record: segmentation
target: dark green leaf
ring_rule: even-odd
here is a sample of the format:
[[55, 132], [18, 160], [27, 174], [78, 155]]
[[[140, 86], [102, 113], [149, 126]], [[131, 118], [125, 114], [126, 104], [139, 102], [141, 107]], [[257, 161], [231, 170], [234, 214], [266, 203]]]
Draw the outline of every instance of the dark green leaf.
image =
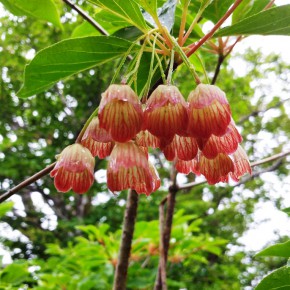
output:
[[23, 282], [28, 278], [29, 278], [29, 274], [27, 264], [23, 263], [17, 263], [19, 264], [13, 263], [15, 264], [11, 264], [6, 267], [1, 274], [0, 279], [0, 281], [4, 283], [8, 283], [13, 285], [17, 285]]
[[267, 290], [282, 289], [284, 290], [289, 289], [290, 285], [290, 268], [285, 266], [274, 271], [267, 276], [259, 283], [255, 289], [256, 290]]
[[33, 17], [53, 23], [54, 25], [59, 27], [62, 28], [59, 15], [56, 6], [52, 0], [42, 0], [40, 6], [39, 0], [31, 0], [27, 1], [19, 0], [0, 0], [7, 9], [12, 13], [18, 16], [27, 15], [25, 16]]
[[222, 29], [215, 35], [218, 36], [243, 35], [252, 35], [256, 34], [265, 35], [290, 35], [290, 5], [283, 5], [285, 6], [280, 6], [269, 9], [249, 17], [231, 26]]
[[125, 27], [117, 31], [113, 34], [113, 36], [132, 41], [134, 41], [143, 34], [142, 33], [138, 28], [137, 28], [133, 26], [129, 26], [131, 27]]
[[87, 0], [90, 2], [109, 12], [118, 16], [126, 21], [132, 25], [135, 26], [141, 30], [141, 31], [146, 32], [148, 28], [145, 21], [140, 9], [140, 7], [132, 0], [127, 0], [125, 6], [123, 1], [121, 0]]
[[290, 241], [286, 242], [277, 244], [269, 247], [263, 250], [256, 255], [257, 257], [262, 256], [275, 256], [286, 257], [290, 257]]
[[[115, 37], [99, 36], [91, 36], [82, 38], [68, 39], [51, 46], [39, 52], [25, 69], [25, 76], [24, 83], [18, 94], [19, 97], [27, 97], [43, 91], [47, 89], [60, 80], [76, 73], [106, 62], [121, 56], [126, 53], [126, 52], [132, 44], [131, 42]], [[139, 48], [136, 44], [136, 48], [133, 51]]]

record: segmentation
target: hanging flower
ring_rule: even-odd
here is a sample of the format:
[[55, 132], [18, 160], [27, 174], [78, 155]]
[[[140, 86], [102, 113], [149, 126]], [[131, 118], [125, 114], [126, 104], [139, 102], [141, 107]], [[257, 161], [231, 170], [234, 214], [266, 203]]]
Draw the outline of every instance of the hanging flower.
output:
[[110, 156], [108, 164], [107, 175], [107, 181], [108, 187], [112, 192], [119, 191], [130, 188], [135, 190], [139, 193], [144, 193], [149, 196], [158, 185], [157, 177], [157, 173], [150, 168], [146, 154], [136, 145], [131, 141], [130, 141], [126, 143], [116, 143]]
[[220, 153], [230, 154], [234, 153], [237, 149], [238, 148], [238, 144], [242, 142], [242, 138], [237, 129], [233, 121], [229, 124], [227, 131], [224, 135], [219, 137], [219, 136], [212, 135], [207, 139], [199, 139], [198, 141], [199, 147], [205, 157], [210, 159], [214, 158]]
[[113, 84], [102, 94], [102, 98], [100, 103], [99, 114], [100, 127], [105, 129], [111, 136], [114, 141], [119, 142], [126, 142], [130, 140], [135, 137], [137, 133], [141, 130], [143, 119], [143, 113], [141, 104], [137, 96], [131, 88], [127, 85], [119, 85]]
[[184, 99], [177, 87], [169, 85], [159, 85], [151, 95], [146, 104], [144, 115], [144, 126], [149, 132], [158, 137], [163, 139], [167, 139], [172, 140], [175, 134], [183, 135], [186, 130], [186, 125], [188, 121], [187, 110], [187, 104]]
[[91, 186], [94, 180], [94, 170], [95, 160], [88, 149], [84, 147], [80, 144], [74, 144], [65, 148], [57, 158], [57, 162], [53, 170], [51, 171], [50, 176], [54, 178], [54, 183], [57, 190], [61, 192], [66, 192], [72, 189], [75, 192], [81, 194], [87, 192]]
[[113, 144], [112, 139], [108, 132], [104, 129], [99, 127], [99, 121], [98, 117], [94, 117], [87, 128], [82, 138], [81, 144], [87, 148], [89, 149], [93, 156], [98, 156], [98, 158], [102, 159], [110, 155], [111, 152], [113, 148]]
[[207, 180], [209, 184], [215, 184], [219, 182], [227, 182], [228, 180], [228, 175], [229, 173], [234, 171], [234, 164], [230, 157], [223, 153], [219, 153], [215, 158], [211, 159], [206, 158], [203, 154], [200, 157], [200, 173], [204, 175]]
[[185, 137], [177, 135], [175, 135], [175, 136], [171, 143], [165, 146], [166, 147], [161, 147], [161, 149], [165, 157], [168, 161], [173, 161], [176, 157], [181, 160], [186, 161], [192, 160], [197, 155], [198, 151], [198, 146], [195, 138], [189, 137]]
[[238, 145], [238, 149], [234, 153], [232, 156], [233, 158], [234, 170], [231, 174], [230, 172], [230, 176], [234, 181], [238, 182], [241, 176], [242, 176], [247, 173], [252, 174], [252, 169], [250, 164], [246, 153], [242, 147]]
[[229, 105], [224, 92], [217, 87], [218, 86], [203, 84], [199, 84], [194, 91], [191, 92], [188, 98], [189, 106], [189, 110], [188, 131], [189, 135], [198, 138], [209, 138], [213, 134], [217, 136], [221, 136], [225, 134], [228, 126], [231, 120], [231, 113]]

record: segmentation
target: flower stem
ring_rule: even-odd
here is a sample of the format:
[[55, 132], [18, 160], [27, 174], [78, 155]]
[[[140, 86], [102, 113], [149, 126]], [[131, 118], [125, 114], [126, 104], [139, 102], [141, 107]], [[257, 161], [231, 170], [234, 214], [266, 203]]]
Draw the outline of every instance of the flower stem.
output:
[[87, 120], [78, 136], [76, 140], [75, 139], [75, 143], [81, 143], [82, 138], [86, 130], [93, 118], [97, 115], [99, 107], [97, 107], [90, 116]]
[[205, 9], [208, 5], [210, 2], [209, 0], [205, 2], [200, 8], [195, 17], [188, 30], [184, 36], [180, 42], [179, 40], [179, 43], [182, 47], [191, 33], [195, 25], [196, 25]]
[[167, 78], [167, 85], [170, 85], [172, 81], [173, 66], [174, 62], [174, 56], [175, 52], [174, 49], [172, 49], [171, 54], [170, 64]]
[[190, 2], [190, 0], [186, 0], [188, 1], [185, 1], [182, 13], [181, 22], [179, 32], [178, 41], [179, 45], [183, 46], [183, 36], [185, 28], [186, 23], [186, 19], [188, 10], [188, 6]]
[[217, 30], [224, 22], [234, 11], [243, 0], [236, 0], [234, 4], [231, 7], [221, 18], [214, 26], [209, 33], [208, 33], [202, 38], [198, 41], [196, 45], [194, 45], [187, 53], [188, 58], [190, 56], [202, 45], [211, 37], [213, 36], [213, 35]]

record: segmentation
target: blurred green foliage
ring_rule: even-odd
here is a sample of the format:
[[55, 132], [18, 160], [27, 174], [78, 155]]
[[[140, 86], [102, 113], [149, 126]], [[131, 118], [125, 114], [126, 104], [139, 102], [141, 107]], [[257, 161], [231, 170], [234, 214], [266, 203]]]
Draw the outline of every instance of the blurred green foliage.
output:
[[[45, 177], [24, 189], [14, 199], [14, 208], [11, 203], [0, 204], [1, 228], [0, 241], [4, 248], [11, 253], [14, 262], [0, 270], [0, 289], [74, 289], [111, 289], [116, 262], [126, 197], [125, 191], [114, 197], [107, 189], [104, 177], [106, 161], [96, 160], [96, 182], [87, 194], [81, 196], [70, 193], [65, 194], [57, 193], [49, 176]], [[77, 74], [55, 85], [48, 91], [24, 100], [15, 96], [23, 81], [23, 68], [35, 53], [52, 44], [71, 37], [93, 35], [90, 27], [61, 2], [57, 2], [61, 17], [63, 29], [58, 28], [26, 16], [16, 17], [7, 13], [1, 16], [0, 33], [0, 65], [1, 69], [0, 96], [0, 194], [56, 160], [54, 156], [74, 140], [92, 111], [98, 106], [101, 94], [109, 84], [116, 68], [116, 61]], [[202, 185], [178, 192], [167, 272], [169, 289], [210, 290], [230, 289], [237, 290], [257, 283], [266, 273], [285, 264], [285, 259], [268, 258], [262, 264], [240, 244], [239, 239], [253, 222], [252, 214], [258, 202], [270, 200], [279, 208], [284, 201], [279, 196], [274, 198], [275, 188], [267, 179], [258, 176], [237, 187]], [[241, 130], [244, 140], [244, 145], [251, 161], [255, 161], [282, 151], [289, 143], [289, 98], [285, 97], [289, 93], [290, 67], [276, 55], [265, 56], [259, 51], [249, 50], [244, 54], [227, 59], [222, 67], [217, 84], [225, 91], [230, 102], [234, 120]], [[128, 289], [152, 289], [156, 275], [159, 255], [158, 208], [160, 201], [166, 196], [171, 168], [159, 151], [151, 151], [162, 180], [162, 188], [149, 197], [141, 196], [128, 278]], [[128, 24], [82, 1], [78, 1], [85, 10], [96, 16], [107, 30], [124, 36], [124, 29]], [[184, 66], [180, 66], [174, 76], [174, 81], [186, 98], [195, 85], [192, 78]], [[200, 56], [210, 77], [213, 76], [218, 56], [201, 51]], [[282, 182], [289, 173], [289, 164], [284, 161], [275, 166], [273, 174]], [[145, 82], [148, 73], [149, 61], [143, 61], [140, 80]], [[245, 63], [245, 73], [241, 76], [231, 60]], [[195, 41], [203, 33], [196, 28], [190, 41]], [[18, 230], [16, 238], [5, 234], [5, 227], [13, 231]], [[194, 174], [182, 178], [183, 183], [195, 181]], [[254, 171], [267, 170], [270, 164], [264, 164]], [[176, 19], [181, 19], [181, 9], [177, 6]], [[207, 14], [212, 18], [214, 6], [210, 6]], [[282, 89], [274, 93], [273, 82]], [[226, 1], [222, 9], [226, 9], [233, 1]], [[173, 33], [177, 35], [177, 27], [173, 26]], [[193, 58], [192, 63], [197, 64], [197, 60]], [[165, 1], [159, 1], [159, 7]], [[191, 3], [190, 11], [195, 7]], [[284, 243], [285, 237], [279, 237]]]

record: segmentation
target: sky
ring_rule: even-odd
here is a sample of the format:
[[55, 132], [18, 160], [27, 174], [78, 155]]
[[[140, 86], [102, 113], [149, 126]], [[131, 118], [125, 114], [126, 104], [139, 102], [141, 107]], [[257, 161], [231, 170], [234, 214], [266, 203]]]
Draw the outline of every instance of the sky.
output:
[[[243, 236], [239, 238], [239, 242], [245, 245], [247, 250], [258, 251], [265, 247], [269, 242], [277, 238], [277, 233], [290, 236], [290, 220], [285, 213], [280, 211], [270, 202], [266, 202], [262, 203], [257, 203], [253, 217], [254, 222], [249, 225], [249, 229]], [[272, 52], [281, 55], [283, 60], [290, 64], [290, 37], [286, 36], [251, 36], [238, 43], [234, 50], [234, 53], [241, 53], [245, 52], [247, 48], [257, 49], [261, 49], [263, 53], [268, 54]], [[285, 186], [281, 185], [281, 182], [275, 181], [275, 177], [270, 173], [262, 174], [262, 178], [266, 180], [272, 180], [273, 188], [268, 191], [276, 197], [282, 194], [284, 201], [283, 207], [290, 207], [290, 190], [289, 192], [290, 176], [285, 182]], [[4, 263], [7, 263], [11, 261], [9, 254], [0, 248], [0, 255], [4, 254]], [[277, 0], [275, 4], [280, 5], [290, 4], [290, 0]], [[243, 67], [232, 64], [236, 67], [240, 69], [240, 74], [244, 74]], [[9, 232], [9, 229], [6, 229], [8, 235], [17, 235], [17, 232]], [[16, 196], [12, 199], [16, 201], [20, 198]], [[0, 16], [1, 14], [1, 6], [0, 8]], [[1, 232], [5, 229], [0, 229]]]

